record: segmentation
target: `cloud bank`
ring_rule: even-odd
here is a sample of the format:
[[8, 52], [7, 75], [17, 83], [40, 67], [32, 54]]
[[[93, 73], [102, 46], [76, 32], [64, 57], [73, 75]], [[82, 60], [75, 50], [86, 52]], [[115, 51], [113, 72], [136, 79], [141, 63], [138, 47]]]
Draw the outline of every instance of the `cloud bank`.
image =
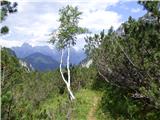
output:
[[[49, 45], [47, 41], [48, 41], [50, 37], [49, 35], [53, 30], [57, 29], [59, 25], [58, 18], [58, 13], [59, 9], [69, 4], [74, 6], [78, 6], [79, 10], [83, 12], [79, 25], [82, 27], [86, 27], [87, 28], [93, 33], [99, 32], [104, 29], [106, 30], [110, 28], [112, 26], [116, 29], [123, 22], [121, 14], [111, 10], [107, 10], [108, 7], [116, 6], [120, 1], [118, 0], [102, 0], [104, 1], [96, 0], [71, 0], [66, 2], [66, 0], [60, 0], [62, 1], [56, 0], [10, 0], [18, 2], [18, 12], [7, 17], [7, 19], [1, 24], [6, 25], [10, 28], [10, 32], [9, 34], [2, 37], [2, 40], [0, 40], [0, 44], [3, 46], [10, 47], [15, 46], [19, 46], [26, 42], [32, 45], [32, 46], [43, 45]], [[78, 43], [75, 47], [77, 50], [83, 48], [83, 47], [85, 43], [83, 37], [82, 38], [83, 34], [82, 36], [78, 37]]]

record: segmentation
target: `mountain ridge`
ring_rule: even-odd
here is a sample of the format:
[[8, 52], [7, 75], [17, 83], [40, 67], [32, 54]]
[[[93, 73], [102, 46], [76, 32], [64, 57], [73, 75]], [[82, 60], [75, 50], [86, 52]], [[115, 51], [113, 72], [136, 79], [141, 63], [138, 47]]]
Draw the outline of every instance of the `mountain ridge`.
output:
[[[61, 52], [55, 49], [52, 49], [48, 46], [35, 46], [33, 47], [29, 44], [27, 43], [23, 43], [25, 44], [21, 44], [23, 45], [19, 47], [12, 47], [11, 49], [15, 52], [17, 57], [22, 59], [34, 53], [37, 53], [38, 52], [51, 57], [55, 60], [58, 61], [60, 61]], [[71, 48], [70, 53], [71, 51], [70, 56], [70, 63], [76, 65], [78, 65], [82, 60], [86, 58], [85, 52], [82, 50], [80, 50], [78, 51], [73, 48]], [[67, 52], [68, 51], [64, 50], [64, 59], [68, 58], [67, 57]], [[66, 61], [64, 61], [65, 66], [66, 65]]]
[[58, 68], [59, 67], [59, 63], [55, 60], [49, 56], [43, 54], [38, 52], [37, 52], [35, 53], [34, 53], [22, 59], [24, 60], [24, 61], [32, 65], [35, 70], [40, 71], [45, 71], [54, 70]]

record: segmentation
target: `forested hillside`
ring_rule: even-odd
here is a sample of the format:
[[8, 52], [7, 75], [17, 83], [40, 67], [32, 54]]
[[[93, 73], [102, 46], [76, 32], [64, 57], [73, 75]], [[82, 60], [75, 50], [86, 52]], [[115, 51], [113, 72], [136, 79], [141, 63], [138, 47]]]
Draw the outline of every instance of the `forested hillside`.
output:
[[41, 71], [45, 71], [54, 70], [58, 68], [59, 64], [56, 60], [52, 59], [52, 57], [39, 53], [35, 53], [33, 54], [32, 54], [24, 58], [23, 60], [28, 63], [32, 65], [33, 66], [34, 70]]
[[[81, 64], [75, 66], [69, 65], [69, 57], [67, 57], [67, 66], [59, 69], [44, 72], [32, 71], [28, 71], [28, 69], [21, 64], [19, 60], [11, 49], [5, 47], [1, 48], [1, 116], [2, 120], [80, 120], [160, 120], [160, 1], [139, 1], [138, 4], [142, 5], [147, 12], [147, 13], [136, 20], [130, 16], [127, 21], [121, 24], [118, 30], [115, 30], [112, 26], [106, 34], [103, 29], [101, 33], [85, 37], [86, 44], [84, 48], [87, 58], [81, 62]], [[88, 32], [88, 30], [77, 25], [78, 23], [79, 17], [82, 13], [78, 11], [77, 7], [68, 6], [60, 10], [60, 18], [61, 24], [59, 28], [58, 38], [51, 41], [53, 44], [57, 40], [56, 44], [60, 50], [69, 49], [71, 45], [75, 45], [76, 39], [75, 35]], [[72, 98], [70, 90], [74, 93], [74, 97]], [[63, 59], [63, 51], [61, 57]], [[62, 60], [61, 58], [60, 64], [62, 64]]]

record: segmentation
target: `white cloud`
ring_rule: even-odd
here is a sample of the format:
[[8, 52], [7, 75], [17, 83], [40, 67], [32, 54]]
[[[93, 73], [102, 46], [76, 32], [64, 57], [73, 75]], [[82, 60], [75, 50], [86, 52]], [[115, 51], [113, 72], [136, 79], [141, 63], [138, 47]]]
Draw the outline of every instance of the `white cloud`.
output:
[[8, 41], [10, 40], [0, 40], [0, 45], [3, 47], [10, 47], [8, 48], [15, 46], [21, 46], [23, 43], [23, 41], [13, 40]]
[[139, 8], [132, 8], [131, 11], [133, 13], [137, 13], [141, 11], [141, 9]]
[[[57, 28], [59, 24], [57, 20], [58, 20], [58, 10], [64, 6], [68, 4], [79, 7], [79, 10], [83, 12], [80, 22], [80, 26], [89, 28], [92, 32], [92, 30], [100, 31], [103, 29], [109, 29], [111, 25], [115, 28], [116, 28], [120, 25], [121, 21], [121, 17], [118, 13], [111, 11], [107, 11], [106, 8], [110, 6], [116, 5], [119, 1], [120, 0], [102, 0], [104, 1], [96, 0], [72, 0], [68, 1], [62, 0], [61, 1], [55, 0], [9, 0], [13, 2], [18, 2], [18, 12], [14, 15], [8, 16], [5, 22], [3, 23], [8, 25], [12, 34], [13, 35], [7, 35], [7, 36], [3, 38], [3, 42], [1, 41], [2, 44], [7, 46], [8, 47], [17, 46], [22, 44], [22, 42], [27, 42], [34, 46], [39, 45], [48, 44], [47, 42], [49, 38], [48, 34], [53, 30]], [[84, 44], [85, 43], [82, 37], [81, 38], [77, 38], [82, 42], [76, 45], [75, 47], [77, 50], [81, 48]], [[7, 44], [8, 40], [11, 41], [9, 45]]]
[[121, 21], [121, 16], [115, 12], [111, 11], [97, 10], [97, 11], [90, 13], [86, 14], [82, 20], [81, 19], [80, 24], [82, 27], [86, 27], [90, 29], [90, 30], [94, 29], [98, 29], [100, 31], [103, 29], [109, 29], [112, 25], [115, 29], [116, 28], [120, 25]]

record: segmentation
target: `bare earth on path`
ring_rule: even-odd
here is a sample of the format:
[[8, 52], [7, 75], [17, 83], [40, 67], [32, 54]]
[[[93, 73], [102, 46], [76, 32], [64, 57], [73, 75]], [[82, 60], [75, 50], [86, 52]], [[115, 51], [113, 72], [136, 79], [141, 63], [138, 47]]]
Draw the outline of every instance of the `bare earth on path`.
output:
[[96, 120], [96, 116], [95, 116], [98, 103], [99, 99], [99, 97], [95, 96], [93, 99], [92, 105], [93, 104], [88, 114], [87, 119], [88, 120]]

